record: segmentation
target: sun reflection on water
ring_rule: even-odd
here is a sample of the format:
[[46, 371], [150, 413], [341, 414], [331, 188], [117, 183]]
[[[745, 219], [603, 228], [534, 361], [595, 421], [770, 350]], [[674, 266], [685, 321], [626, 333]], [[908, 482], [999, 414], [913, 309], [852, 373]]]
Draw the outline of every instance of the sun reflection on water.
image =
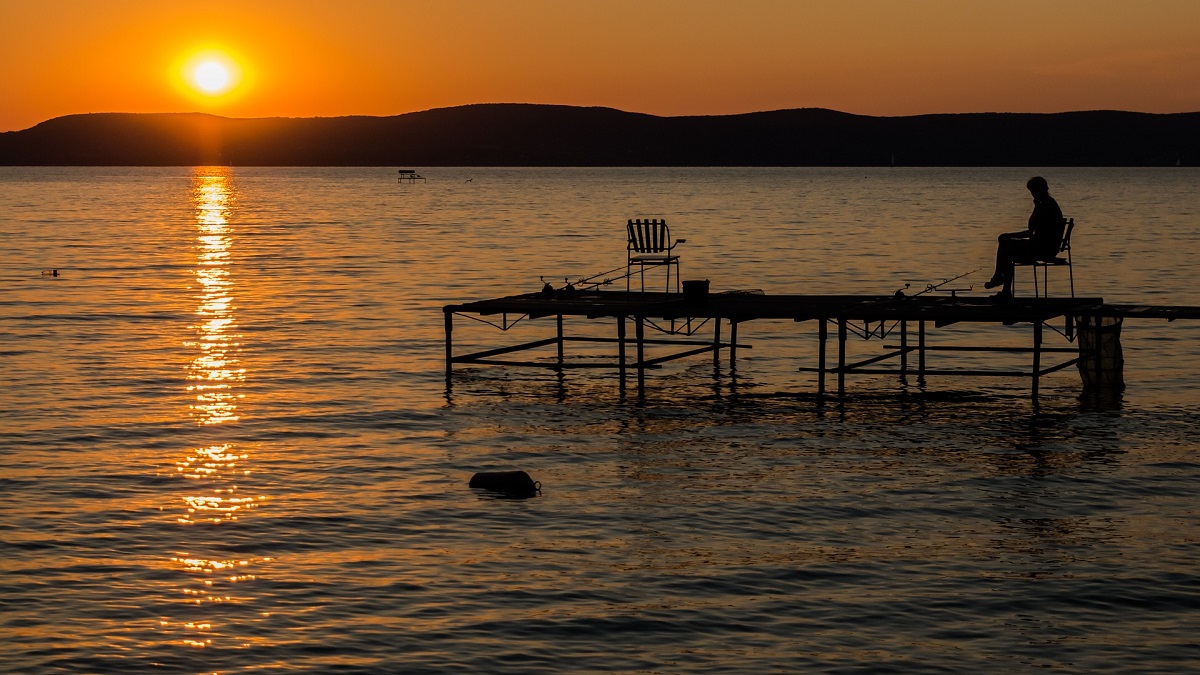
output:
[[209, 425], [238, 421], [237, 403], [243, 396], [235, 392], [235, 387], [245, 379], [245, 370], [237, 357], [241, 339], [233, 313], [233, 285], [228, 268], [232, 238], [228, 216], [233, 200], [227, 172], [208, 170], [197, 176], [193, 197], [197, 212], [197, 268], [195, 274], [200, 290], [196, 312], [199, 322], [194, 326], [199, 334], [197, 340], [184, 344], [200, 351], [190, 365], [188, 378], [192, 383], [187, 390], [195, 393], [195, 402], [192, 406], [193, 415], [200, 424]]
[[[236, 317], [236, 283], [229, 267], [235, 243], [235, 228], [231, 222], [235, 200], [229, 169], [217, 167], [198, 168], [193, 180], [193, 200], [196, 215], [195, 276], [196, 283], [195, 338], [183, 343], [193, 356], [187, 366], [187, 390], [194, 400], [188, 405], [190, 418], [205, 431], [206, 444], [188, 450], [175, 464], [175, 472], [180, 478], [205, 484], [209, 489], [181, 495], [182, 507], [175, 520], [178, 525], [193, 528], [227, 527], [261, 504], [265, 497], [243, 495], [237, 481], [250, 477], [249, 454], [223, 436], [222, 426], [234, 425], [242, 418], [238, 408], [245, 395], [239, 392], [247, 377], [239, 356], [242, 344]], [[207, 544], [213, 550], [206, 556], [176, 550], [168, 566], [187, 577], [181, 590], [183, 607], [192, 607], [176, 617], [162, 617], [160, 628], [171, 636], [173, 642], [192, 648], [206, 648], [232, 637], [211, 616], [197, 615], [208, 604], [241, 604], [249, 599], [234, 592], [232, 586], [256, 580], [250, 569], [271, 559], [258, 557], [230, 558], [220, 552], [225, 536], [204, 528], [189, 538], [194, 546]]]

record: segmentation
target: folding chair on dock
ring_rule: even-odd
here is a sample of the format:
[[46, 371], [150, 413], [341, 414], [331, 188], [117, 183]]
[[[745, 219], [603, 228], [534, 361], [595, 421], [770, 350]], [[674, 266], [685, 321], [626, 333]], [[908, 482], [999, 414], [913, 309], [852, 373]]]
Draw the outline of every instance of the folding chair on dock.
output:
[[666, 219], [629, 219], [627, 223], [627, 292], [631, 290], [632, 267], [638, 266], [641, 290], [645, 292], [644, 268], [661, 266], [666, 267], [666, 292], [671, 292], [672, 286], [671, 267], [675, 267], [675, 292], [680, 292], [679, 264], [679, 255], [673, 253], [673, 249], [680, 244], [685, 243], [685, 239], [672, 240]]
[[[1073, 278], [1073, 271], [1071, 253], [1071, 237], [1074, 224], [1074, 219], [1064, 219], [1065, 224], [1064, 235], [1058, 250], [1059, 255], [1065, 253], [1065, 258], [1061, 255], [1051, 258], [1040, 260], [1015, 261], [1013, 266], [1028, 266], [1033, 268], [1033, 279], [1035, 287], [1035, 297], [1049, 297], [1048, 268], [1053, 267], [1065, 266], [1068, 270], [1070, 283], [1071, 297], [1075, 297]], [[1038, 274], [1039, 267], [1042, 271], [1042, 281], [1039, 287]]]

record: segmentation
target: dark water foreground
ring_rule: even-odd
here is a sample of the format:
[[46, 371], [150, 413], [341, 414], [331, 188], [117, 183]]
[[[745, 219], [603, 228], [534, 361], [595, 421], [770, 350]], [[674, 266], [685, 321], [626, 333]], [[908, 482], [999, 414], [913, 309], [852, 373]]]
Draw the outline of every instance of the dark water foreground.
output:
[[[814, 345], [789, 323], [745, 329], [736, 375], [703, 357], [654, 372], [644, 403], [625, 397], [610, 374], [463, 368], [448, 391], [442, 374], [441, 305], [536, 288], [536, 279], [603, 256], [607, 237], [575, 226], [658, 204], [690, 224], [688, 270], [720, 287], [836, 291], [854, 278], [866, 293], [989, 257], [988, 223], [953, 207], [971, 193], [1002, 197], [1023, 184], [1007, 174], [745, 174], [647, 172], [637, 184], [610, 172], [455, 173], [414, 191], [364, 171], [171, 171], [5, 174], [0, 200], [11, 255], [1, 262], [0, 365], [0, 669], [10, 672], [1021, 672], [1182, 672], [1200, 666], [1196, 410], [1200, 398], [1195, 327], [1155, 324], [1126, 327], [1127, 392], [1107, 402], [1081, 399], [1077, 374], [1048, 376], [1036, 408], [1023, 382], [942, 378], [921, 387], [881, 377], [853, 380], [845, 406], [817, 406], [810, 376], [795, 371]], [[1094, 215], [1089, 254], [1075, 271], [1083, 292], [1117, 300], [1181, 297], [1196, 236], [1188, 227], [1195, 177], [1083, 172], [1050, 176], [1058, 198]], [[505, 499], [466, 487], [472, 473], [523, 468], [544, 486], [535, 499]], [[1173, 245], [1105, 231], [1098, 214], [1141, 213], [1139, 231], [1167, 232]], [[890, 228], [911, 232], [910, 250], [872, 229], [859, 212], [890, 213]], [[765, 253], [753, 241], [786, 231], [801, 244]], [[1150, 256], [1165, 263], [1161, 272], [1095, 261]], [[864, 253], [843, 252], [834, 224], [852, 231]], [[1100, 269], [1124, 269], [1116, 285]], [[536, 321], [519, 336], [541, 337]], [[529, 247], [532, 232], [551, 243]], [[873, 204], [842, 203], [848, 193]]]

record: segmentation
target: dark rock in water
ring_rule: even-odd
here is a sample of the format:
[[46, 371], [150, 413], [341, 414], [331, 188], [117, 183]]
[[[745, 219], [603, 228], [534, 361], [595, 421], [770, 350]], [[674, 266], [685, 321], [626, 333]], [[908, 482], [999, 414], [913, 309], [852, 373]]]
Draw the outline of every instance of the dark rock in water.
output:
[[517, 470], [515, 471], [491, 472], [481, 472], [474, 474], [469, 483], [469, 487], [482, 489], [503, 494], [506, 496], [522, 498], [535, 496], [540, 491], [541, 483], [535, 481], [524, 471]]

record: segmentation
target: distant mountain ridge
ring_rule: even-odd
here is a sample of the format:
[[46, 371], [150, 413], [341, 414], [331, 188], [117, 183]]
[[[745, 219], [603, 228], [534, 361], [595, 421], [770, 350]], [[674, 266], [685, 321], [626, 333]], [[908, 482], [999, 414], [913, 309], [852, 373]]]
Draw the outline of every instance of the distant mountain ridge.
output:
[[320, 118], [228, 118], [199, 113], [96, 113], [57, 117], [25, 130], [0, 133], [0, 165], [257, 166], [887, 166], [1200, 166], [1200, 113], [1157, 114], [1109, 111], [1053, 113], [973, 113], [888, 117], [863, 116], [823, 109], [799, 109], [718, 116], [661, 117], [606, 108], [526, 104], [477, 104], [383, 117], [359, 116]]

